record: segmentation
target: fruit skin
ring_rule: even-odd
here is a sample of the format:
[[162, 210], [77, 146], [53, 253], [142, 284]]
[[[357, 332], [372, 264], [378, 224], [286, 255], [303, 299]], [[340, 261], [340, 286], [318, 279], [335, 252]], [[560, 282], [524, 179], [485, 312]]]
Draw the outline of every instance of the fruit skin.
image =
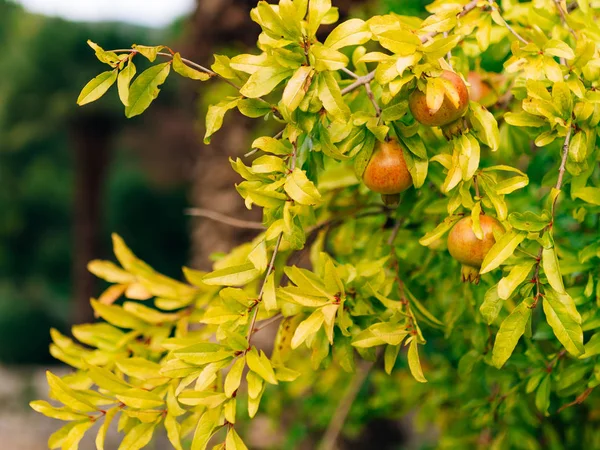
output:
[[468, 108], [469, 100], [469, 93], [466, 85], [460, 76], [453, 72], [445, 70], [440, 77], [449, 81], [454, 85], [459, 97], [459, 104], [457, 108], [446, 94], [442, 104], [438, 111], [431, 111], [427, 105], [426, 98], [426, 94], [417, 89], [413, 90], [409, 97], [409, 107], [414, 119], [426, 126], [443, 126], [455, 121], [463, 116]]
[[486, 77], [485, 79], [478, 72], [470, 71], [467, 77], [467, 81], [470, 83], [469, 91], [470, 99], [484, 106], [489, 107], [493, 105], [498, 99], [498, 95], [490, 79]]
[[452, 257], [463, 265], [462, 276], [463, 274], [463, 281], [468, 281], [477, 283], [479, 280], [479, 269], [485, 257], [491, 248], [495, 244], [494, 231], [496, 230], [503, 234], [504, 228], [497, 219], [483, 214], [480, 217], [480, 223], [483, 233], [483, 240], [477, 238], [472, 229], [472, 219], [470, 216], [462, 219], [455, 224], [448, 237], [448, 249]]
[[396, 139], [391, 139], [387, 142], [377, 142], [370, 160], [363, 174], [363, 181], [368, 188], [373, 191], [382, 194], [388, 195], [401, 193], [410, 187], [413, 183], [412, 178], [406, 164], [403, 154], [403, 148]]

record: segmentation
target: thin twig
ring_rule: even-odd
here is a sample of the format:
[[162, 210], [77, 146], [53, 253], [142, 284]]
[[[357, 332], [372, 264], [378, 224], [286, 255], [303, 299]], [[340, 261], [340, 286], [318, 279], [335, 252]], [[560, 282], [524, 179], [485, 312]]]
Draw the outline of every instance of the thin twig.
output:
[[369, 83], [365, 83], [364, 86], [367, 93], [367, 95], [371, 102], [375, 110], [377, 118], [381, 115], [381, 110], [376, 100]]
[[[255, 148], [248, 152], [244, 155], [244, 157], [248, 157], [253, 155], [259, 151], [261, 149]], [[281, 138], [285, 130], [282, 130], [272, 137], [277, 140], [277, 139]]]
[[276, 322], [283, 318], [283, 314], [279, 313], [274, 316], [260, 323], [262, 325], [254, 330], [254, 334]]
[[355, 79], [359, 79], [360, 77], [359, 75], [348, 69], [344, 67], [342, 67], [342, 71], [351, 77]]
[[341, 90], [341, 94], [344, 95], [350, 92], [363, 85], [368, 83], [373, 80], [375, 75], [375, 71], [372, 71], [366, 75], [359, 78], [353, 83], [345, 88]]
[[[529, 42], [525, 39], [511, 27], [505, 19], [499, 13], [499, 16], [502, 20], [504, 22], [504, 26], [520, 41], [524, 44], [527, 45]], [[493, 0], [488, 0], [492, 10], [496, 7]]]
[[250, 326], [248, 330], [247, 339], [249, 343], [255, 331], [254, 329], [256, 322], [258, 314], [259, 308], [260, 303], [261, 303], [267, 281], [274, 269], [275, 260], [277, 256], [283, 237], [283, 233], [280, 233], [276, 242], [270, 262], [268, 266], [267, 271], [262, 284], [258, 297], [254, 306], [254, 310]]
[[[572, 126], [569, 122], [569, 126], [562, 149], [562, 157], [560, 166], [559, 170], [559, 174], [556, 185], [554, 189], [561, 190], [562, 185], [565, 172], [571, 136], [572, 130]], [[556, 198], [553, 205], [553, 210], [556, 202]]]
[[366, 361], [362, 360], [344, 395], [339, 404], [318, 447], [319, 450], [334, 450], [339, 436], [354, 401], [374, 365], [374, 362]]
[[567, 14], [563, 8], [562, 7], [560, 0], [554, 0], [554, 2], [558, 10], [561, 17], [561, 20], [563, 24], [575, 38], [577, 37], [575, 32], [570, 26], [567, 22]]
[[189, 208], [184, 211], [186, 215], [206, 218], [238, 228], [248, 229], [265, 230], [265, 228], [260, 222], [248, 221], [228, 216], [219, 212], [201, 208]]

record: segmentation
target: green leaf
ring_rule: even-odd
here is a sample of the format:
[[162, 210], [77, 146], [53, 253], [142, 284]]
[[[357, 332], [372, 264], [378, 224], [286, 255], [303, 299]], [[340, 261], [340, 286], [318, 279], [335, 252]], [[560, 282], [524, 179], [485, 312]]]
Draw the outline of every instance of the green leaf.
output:
[[509, 215], [508, 220], [512, 227], [518, 230], [534, 232], [538, 232], [544, 230], [549, 224], [549, 217], [544, 215], [540, 216], [530, 211], [527, 211], [523, 213], [514, 212]]
[[310, 86], [314, 69], [309, 66], [301, 66], [294, 74], [285, 87], [282, 97], [282, 104], [291, 112], [296, 110], [304, 98]]
[[196, 365], [202, 365], [225, 360], [233, 356], [234, 352], [223, 346], [218, 344], [208, 343], [198, 343], [178, 349], [174, 351], [175, 356], [185, 362]]
[[526, 238], [527, 234], [512, 230], [503, 235], [493, 246], [485, 257], [481, 267], [480, 273], [483, 274], [491, 271], [498, 267], [513, 254], [518, 245]]
[[97, 450], [104, 450], [106, 435], [111, 424], [113, 420], [120, 410], [118, 407], [113, 407], [107, 411], [104, 417], [104, 421], [98, 431], [95, 442]]
[[544, 45], [544, 53], [561, 58], [564, 58], [568, 60], [571, 60], [575, 58], [575, 54], [568, 44], [563, 41], [556, 39], [551, 39]]
[[569, 144], [569, 148], [568, 153], [570, 160], [571, 160], [577, 163], [581, 163], [585, 161], [587, 156], [587, 151], [588, 147], [587, 138], [586, 134], [582, 131], [577, 131], [573, 136]]
[[371, 37], [371, 33], [366, 23], [360, 19], [350, 19], [340, 24], [329, 34], [324, 43], [324, 45], [333, 49], [337, 49], [349, 46], [360, 45], [368, 42]]
[[325, 318], [323, 314], [320, 309], [316, 309], [307, 319], [300, 323], [296, 330], [292, 339], [291, 344], [292, 349], [296, 349], [311, 335], [315, 333], [320, 329], [323, 324]]
[[181, 437], [180, 435], [181, 427], [174, 416], [172, 414], [168, 413], [164, 421], [164, 426], [167, 433], [168, 438], [171, 444], [175, 450], [183, 450], [181, 443]]
[[549, 248], [543, 248], [542, 255], [542, 266], [550, 284], [555, 291], [559, 293], [565, 293], [565, 290], [562, 277], [560, 270], [558, 259], [554, 246]]
[[284, 188], [286, 192], [290, 197], [293, 200], [302, 205], [317, 205], [321, 200], [321, 195], [315, 186], [307, 177], [305, 172], [299, 168], [295, 168], [291, 174], [286, 177]]
[[327, 112], [335, 119], [346, 121], [350, 119], [350, 110], [343, 98], [338, 84], [331, 72], [324, 72], [319, 75], [319, 89], [318, 96]]
[[527, 299], [518, 305], [502, 323], [496, 337], [492, 353], [492, 363], [497, 368], [501, 368], [510, 357], [514, 350], [519, 340], [524, 333], [528, 321], [531, 315], [530, 302]]
[[244, 96], [250, 98], [256, 98], [264, 96], [271, 92], [285, 79], [292, 75], [293, 71], [283, 67], [277, 66], [268, 66], [260, 69], [251, 75], [239, 92]]
[[187, 65], [182, 59], [180, 53], [175, 53], [173, 56], [173, 70], [180, 75], [194, 80], [205, 81], [211, 78], [211, 77], [208, 73], [197, 70]]
[[242, 440], [233, 427], [228, 431], [225, 443], [226, 448], [229, 450], [248, 450], [246, 446]]
[[205, 284], [213, 286], [213, 285], [220, 286], [240, 286], [245, 285], [256, 279], [261, 275], [261, 271], [257, 270], [251, 262], [237, 266], [229, 267], [211, 272], [204, 276], [202, 280]]
[[547, 289], [543, 302], [543, 309], [548, 323], [551, 327], [555, 335], [569, 353], [575, 356], [578, 356], [584, 353], [583, 338], [583, 332], [581, 326], [581, 318], [577, 312], [573, 301], [568, 294], [562, 295], [555, 293], [552, 289]]
[[121, 60], [117, 54], [113, 52], [106, 51], [101, 47], [97, 44], [88, 39], [87, 43], [95, 52], [95, 54], [99, 61], [104, 62], [102, 63], [108, 64], [114, 67], [119, 64]]
[[271, 106], [267, 103], [258, 99], [241, 99], [238, 103], [237, 107], [242, 114], [248, 117], [254, 118], [262, 117], [273, 111], [272, 110]]
[[117, 79], [118, 71], [116, 68], [115, 70], [103, 72], [85, 85], [80, 94], [77, 100], [77, 104], [80, 106], [90, 103], [102, 97], [115, 82]]
[[529, 184], [529, 180], [527, 176], [516, 176], [502, 181], [496, 184], [495, 188], [497, 195], [504, 195], [509, 194], [528, 185]]
[[76, 423], [68, 432], [65, 439], [62, 443], [62, 450], [76, 450], [79, 448], [79, 444], [88, 429], [89, 430], [94, 424], [94, 422], [88, 419], [87, 421], [81, 422]]
[[323, 21], [326, 15], [331, 8], [331, 0], [311, 0], [309, 4], [307, 21], [308, 27], [307, 31], [309, 37], [314, 36], [317, 30]]
[[275, 282], [275, 275], [272, 271], [266, 279], [265, 283], [262, 300], [264, 306], [267, 311], [273, 311], [278, 309]]
[[224, 386], [224, 391], [226, 396], [231, 398], [235, 391], [236, 392], [239, 387], [241, 383], [242, 374], [245, 367], [245, 357], [239, 357], [234, 363], [228, 373], [225, 379]]
[[551, 390], [550, 379], [550, 375], [546, 375], [541, 381], [536, 392], [535, 401], [536, 406], [540, 412], [541, 412], [546, 416], [548, 416], [548, 409], [550, 405], [550, 396]]
[[262, 377], [267, 382], [274, 385], [278, 384], [272, 365], [270, 361], [262, 351], [259, 352], [254, 346], [246, 355], [248, 367], [253, 371]]
[[485, 319], [487, 324], [490, 325], [495, 321], [498, 316], [501, 309], [502, 309], [503, 303], [498, 293], [498, 283], [487, 290], [484, 297], [484, 301], [480, 307], [480, 312]]
[[119, 447], [118, 450], [138, 450], [146, 446], [151, 440], [158, 422], [151, 422], [149, 423], [141, 423], [132, 428], [126, 435]]
[[68, 408], [64, 407], [55, 407], [51, 405], [45, 401], [37, 400], [39, 401], [33, 401], [29, 403], [30, 407], [37, 412], [54, 419], [62, 420], [66, 421], [87, 420], [88, 416], [84, 414], [73, 411]]
[[126, 405], [136, 409], [151, 409], [159, 407], [164, 404], [164, 400], [156, 394], [152, 392], [136, 388], [132, 388], [122, 393], [116, 395], [116, 398]]
[[498, 284], [498, 294], [499, 298], [505, 300], [509, 298], [514, 291], [527, 277], [536, 262], [532, 260], [513, 267], [508, 275], [502, 278]]
[[208, 443], [214, 433], [215, 429], [219, 424], [222, 408], [218, 407], [218, 408], [207, 409], [202, 415], [197, 424], [192, 443], [191, 450], [205, 450]]
[[147, 46], [135, 44], [131, 47], [148, 59], [150, 62], [154, 62], [158, 54], [165, 46]]
[[121, 101], [124, 106], [129, 106], [129, 100], [130, 84], [132, 80], [136, 73], [136, 68], [131, 59], [128, 63], [124, 69], [119, 72], [117, 80], [117, 85], [119, 97]]
[[463, 216], [457, 215], [452, 215], [454, 216], [449, 216], [433, 230], [427, 233], [421, 238], [419, 239], [419, 243], [424, 246], [428, 246], [435, 242], [439, 239], [455, 225]]
[[349, 61], [348, 57], [341, 52], [325, 46], [321, 44], [317, 43], [310, 46], [310, 53], [314, 58], [314, 67], [318, 72], [329, 71], [335, 71], [340, 70], [348, 65]]
[[418, 352], [417, 343], [416, 339], [412, 339], [409, 344], [408, 357], [409, 368], [412, 374], [416, 381], [423, 383], [427, 382], [422, 370]]
[[524, 112], [515, 113], [509, 112], [504, 115], [504, 119], [508, 124], [521, 127], [527, 127], [540, 128], [547, 124], [545, 120], [537, 116]]
[[159, 87], [164, 83], [170, 72], [171, 66], [171, 62], [166, 62], [149, 68], [140, 74], [131, 85], [129, 94], [128, 103], [125, 110], [126, 117], [131, 118], [144, 112], [158, 95], [160, 91]]
[[209, 106], [206, 118], [206, 130], [204, 138], [204, 144], [210, 144], [210, 137], [222, 127], [225, 114], [230, 110], [237, 106], [240, 99], [239, 97], [228, 97], [217, 104]]

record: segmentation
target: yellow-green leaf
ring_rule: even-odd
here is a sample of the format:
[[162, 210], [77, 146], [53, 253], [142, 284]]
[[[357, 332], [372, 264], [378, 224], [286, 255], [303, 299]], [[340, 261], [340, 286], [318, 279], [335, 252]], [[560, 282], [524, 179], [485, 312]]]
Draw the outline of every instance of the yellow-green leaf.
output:
[[173, 56], [173, 68], [175, 72], [183, 76], [194, 80], [205, 81], [211, 78], [209, 74], [195, 69], [186, 64], [182, 59], [180, 53], [176, 53]]
[[513, 254], [518, 245], [526, 238], [528, 234], [512, 230], [503, 235], [493, 246], [485, 257], [481, 267], [480, 273], [483, 274], [491, 271], [498, 267]]
[[115, 70], [103, 72], [85, 85], [80, 94], [77, 100], [77, 104], [80, 106], [90, 103], [102, 97], [115, 82], [118, 76], [118, 71], [116, 68]]
[[418, 351], [417, 342], [415, 338], [410, 341], [408, 353], [408, 358], [409, 368], [412, 374], [416, 381], [423, 383], [428, 382], [424, 376], [419, 357]]
[[158, 95], [160, 91], [159, 87], [164, 83], [170, 72], [171, 66], [171, 62], [165, 62], [151, 67], [140, 74], [131, 85], [129, 93], [128, 104], [125, 110], [126, 117], [130, 118], [140, 114], [146, 110]]
[[495, 367], [501, 368], [510, 357], [520, 338], [524, 334], [527, 323], [531, 315], [530, 302], [524, 301], [515, 307], [511, 313], [502, 323], [496, 337], [492, 353], [492, 361]]

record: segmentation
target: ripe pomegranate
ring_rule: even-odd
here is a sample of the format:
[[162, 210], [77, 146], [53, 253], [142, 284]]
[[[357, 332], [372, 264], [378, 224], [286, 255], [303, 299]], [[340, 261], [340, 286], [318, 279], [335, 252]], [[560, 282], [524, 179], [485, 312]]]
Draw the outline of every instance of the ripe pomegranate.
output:
[[492, 217], [482, 214], [480, 217], [480, 223], [483, 233], [483, 239], [478, 239], [472, 228], [472, 219], [470, 216], [462, 219], [455, 224], [448, 237], [448, 249], [452, 257], [462, 264], [462, 278], [463, 282], [479, 283], [479, 270], [485, 257], [493, 245], [495, 244], [494, 231], [504, 232], [504, 228], [499, 221]]
[[377, 142], [372, 155], [363, 174], [363, 181], [370, 190], [385, 195], [399, 194], [409, 188], [413, 183], [412, 178], [408, 170], [403, 154], [403, 149], [400, 143], [393, 138], [386, 142]]
[[484, 106], [490, 106], [494, 104], [497, 98], [497, 95], [489, 81], [485, 79], [478, 72], [472, 71], [467, 75], [467, 80], [470, 84], [469, 91], [470, 99], [483, 105]]
[[440, 77], [451, 82], [459, 100], [456, 106], [446, 94], [442, 103], [438, 110], [431, 110], [427, 105], [426, 98], [426, 94], [417, 89], [413, 90], [409, 97], [409, 107], [412, 114], [417, 121], [426, 126], [443, 126], [451, 123], [461, 118], [465, 113], [468, 107], [469, 99], [469, 95], [467, 87], [460, 76], [453, 72], [445, 70]]

